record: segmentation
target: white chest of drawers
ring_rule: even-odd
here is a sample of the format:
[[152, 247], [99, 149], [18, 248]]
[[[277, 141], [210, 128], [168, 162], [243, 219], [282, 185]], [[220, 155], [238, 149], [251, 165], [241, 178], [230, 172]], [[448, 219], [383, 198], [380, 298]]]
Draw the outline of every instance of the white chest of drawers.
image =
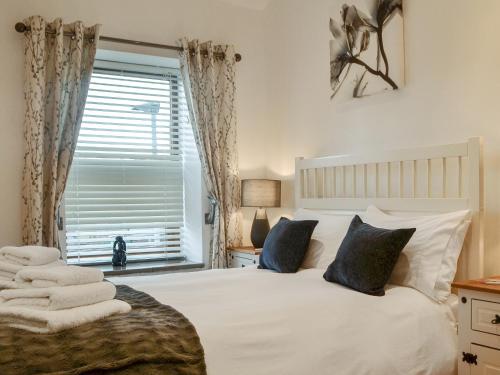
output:
[[454, 284], [454, 287], [459, 289], [459, 325], [458, 329], [459, 339], [458, 375], [500, 375], [500, 285], [493, 286], [485, 284], [480, 281], [468, 281]]
[[229, 256], [229, 268], [240, 268], [259, 264], [259, 257], [261, 253], [261, 249], [256, 249], [253, 247], [245, 247], [241, 246], [243, 247], [232, 248], [228, 250]]

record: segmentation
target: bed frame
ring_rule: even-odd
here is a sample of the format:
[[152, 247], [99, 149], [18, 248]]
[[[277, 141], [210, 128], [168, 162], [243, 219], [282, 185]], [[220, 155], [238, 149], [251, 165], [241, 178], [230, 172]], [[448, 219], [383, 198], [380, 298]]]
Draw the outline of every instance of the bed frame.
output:
[[470, 138], [464, 143], [391, 151], [373, 152], [357, 155], [343, 155], [305, 159], [297, 158], [295, 164], [295, 199], [297, 208], [337, 210], [346, 211], [362, 211], [372, 204], [383, 210], [401, 213], [428, 213], [447, 212], [465, 209], [471, 210], [472, 222], [461, 255], [456, 280], [482, 277], [484, 268], [483, 213], [484, 204], [482, 138]]

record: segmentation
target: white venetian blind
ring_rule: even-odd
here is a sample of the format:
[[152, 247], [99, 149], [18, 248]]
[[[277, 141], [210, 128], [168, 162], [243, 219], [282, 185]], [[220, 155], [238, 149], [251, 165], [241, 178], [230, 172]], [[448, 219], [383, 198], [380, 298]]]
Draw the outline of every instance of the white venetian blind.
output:
[[111, 262], [113, 242], [116, 236], [122, 236], [127, 244], [127, 257], [129, 261], [151, 259], [183, 258], [182, 244], [184, 216], [183, 161], [183, 124], [188, 116], [181, 79], [178, 70], [145, 66], [97, 61], [92, 77], [81, 128], [65, 194], [64, 202], [67, 258], [70, 263]]

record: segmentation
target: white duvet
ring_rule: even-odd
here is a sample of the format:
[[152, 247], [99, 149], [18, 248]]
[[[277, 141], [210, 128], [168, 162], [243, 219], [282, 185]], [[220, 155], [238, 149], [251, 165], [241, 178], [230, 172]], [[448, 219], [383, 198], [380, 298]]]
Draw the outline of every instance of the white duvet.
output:
[[281, 274], [254, 268], [245, 268], [139, 277], [112, 278], [116, 284], [127, 284], [151, 295], [161, 302], [172, 306], [182, 313], [194, 324], [204, 346], [208, 375], [411, 375], [415, 374], [450, 375], [456, 372], [457, 341], [452, 312], [446, 304], [439, 305], [417, 291], [406, 287], [388, 287], [385, 297], [374, 297], [362, 294], [323, 280], [321, 269], [302, 270], [295, 274]]

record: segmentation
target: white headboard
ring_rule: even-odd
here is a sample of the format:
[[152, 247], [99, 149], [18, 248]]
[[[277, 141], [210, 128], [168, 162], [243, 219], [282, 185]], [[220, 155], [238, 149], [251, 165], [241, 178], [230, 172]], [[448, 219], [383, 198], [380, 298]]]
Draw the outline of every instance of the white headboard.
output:
[[483, 224], [483, 162], [481, 138], [472, 138], [464, 143], [401, 150], [373, 152], [357, 155], [342, 155], [307, 159], [297, 158], [295, 164], [295, 194], [296, 208], [345, 210], [356, 211], [365, 209], [372, 204], [383, 210], [399, 212], [416, 212], [427, 213], [446, 212], [467, 209], [471, 210], [472, 222], [462, 253], [456, 279], [477, 278], [483, 276], [484, 263]]

